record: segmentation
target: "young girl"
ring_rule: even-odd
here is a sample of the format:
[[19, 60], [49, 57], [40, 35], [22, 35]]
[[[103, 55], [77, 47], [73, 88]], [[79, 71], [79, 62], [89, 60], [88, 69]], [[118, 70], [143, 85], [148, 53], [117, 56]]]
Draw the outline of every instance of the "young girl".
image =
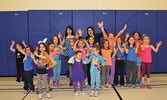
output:
[[[90, 51], [88, 51], [90, 55], [94, 54], [92, 53], [92, 49], [94, 45], [94, 37], [90, 36], [88, 40], [89, 46], [90, 44], [89, 50]], [[90, 69], [91, 63], [88, 63], [87, 66], [87, 74], [88, 80], [88, 84], [91, 85], [91, 84], [90, 80], [91, 82]]]
[[[74, 45], [74, 51], [82, 51], [83, 55], [83, 59], [85, 60], [87, 51], [88, 51], [89, 47], [89, 45], [85, 39], [84, 40], [80, 39], [79, 41], [78, 39]], [[87, 65], [85, 64], [83, 64], [83, 69], [86, 76], [85, 84], [86, 88], [90, 89], [89, 88], [87, 76]], [[84, 47], [86, 43], [87, 47], [85, 49]], [[78, 49], [76, 48], [77, 44], [79, 48]]]
[[[61, 39], [61, 33], [58, 34], [58, 36], [60, 40], [61, 45], [64, 45], [65, 43], [65, 47], [70, 45], [70, 39], [75, 37], [74, 31], [72, 26], [67, 26], [66, 31], [64, 32], [66, 32], [64, 37], [62, 42]], [[71, 85], [69, 84], [73, 82], [70, 81], [69, 66], [68, 64], [69, 56], [69, 50], [65, 50], [64, 54], [65, 58], [66, 65], [67, 79], [68, 84]]]
[[[115, 36], [114, 33], [109, 33], [107, 37], [106, 32], [103, 26], [103, 20], [100, 24], [99, 21], [97, 24], [100, 29], [101, 27], [101, 29], [102, 32], [105, 40], [106, 38], [109, 42], [110, 47], [112, 50], [113, 52], [114, 50], [114, 46], [116, 41], [121, 34], [126, 30], [127, 26], [126, 24], [125, 24], [123, 29]], [[112, 85], [114, 81], [115, 69], [115, 59], [114, 55], [115, 57], [114, 53], [111, 52], [112, 56], [112, 61], [111, 65], [112, 63], [111, 68], [111, 83]]]
[[29, 92], [30, 89], [30, 94], [33, 94], [34, 92], [33, 78], [34, 74], [33, 65], [33, 61], [32, 57], [35, 55], [31, 54], [35, 51], [34, 50], [32, 46], [28, 46], [25, 48], [25, 52], [21, 47], [17, 49], [21, 52], [21, 53], [25, 55], [24, 62], [24, 92], [25, 94]]
[[[10, 47], [10, 49], [11, 51], [16, 53], [16, 62], [17, 66], [16, 64], [17, 69], [16, 67], [17, 72], [17, 76], [16, 81], [17, 83], [20, 82], [20, 77], [22, 77], [21, 81], [23, 82], [24, 80], [24, 65], [23, 67], [24, 64], [23, 63], [24, 55], [17, 49], [20, 48], [22, 49], [22, 47], [21, 43], [17, 43], [16, 45], [16, 49], [13, 48], [13, 47], [15, 43], [15, 41], [12, 41], [12, 43]], [[22, 44], [26, 47], [25, 41], [22, 41]]]
[[133, 35], [135, 39], [135, 42], [136, 44], [139, 43], [139, 46], [137, 54], [137, 83], [140, 84], [141, 84], [140, 77], [141, 79], [141, 74], [140, 76], [141, 70], [140, 71], [141, 63], [141, 45], [144, 43], [140, 40], [139, 39], [141, 38], [141, 34], [138, 32], [134, 32]]
[[[101, 65], [104, 66], [106, 62], [105, 60], [107, 60], [100, 55], [100, 51], [101, 49], [99, 45], [94, 45], [92, 49], [93, 50], [93, 54], [86, 58], [86, 62], [89, 62], [87, 63], [91, 62], [90, 72], [91, 76], [91, 92], [90, 96], [93, 97], [93, 96], [97, 97], [99, 93], [100, 81], [100, 75], [101, 69]], [[94, 92], [95, 90], [95, 84], [96, 86], [96, 92]]]
[[73, 70], [71, 79], [74, 83], [74, 91], [75, 95], [78, 95], [77, 90], [77, 83], [80, 82], [80, 94], [85, 94], [83, 91], [83, 81], [84, 81], [86, 77], [83, 71], [83, 64], [86, 64], [86, 61], [81, 59], [83, 59], [82, 55], [83, 57], [83, 55], [82, 51], [77, 51], [75, 56], [71, 57], [68, 62], [69, 63], [73, 64]]
[[[75, 43], [77, 39], [76, 38], [72, 38], [71, 40], [70, 38], [70, 45], [64, 48], [64, 49], [69, 50], [69, 58], [73, 57], [75, 55], [75, 51], [73, 50], [74, 46]], [[73, 64], [71, 63], [69, 63], [69, 72], [70, 76], [69, 77], [71, 78], [73, 70]], [[70, 86], [74, 85], [73, 84], [73, 82], [70, 82]]]
[[59, 36], [54, 36], [52, 39], [52, 41], [54, 44], [55, 45], [54, 50], [55, 51], [57, 55], [53, 57], [56, 62], [57, 62], [55, 66], [53, 68], [53, 74], [54, 72], [53, 81], [53, 86], [56, 87], [60, 87], [61, 86], [60, 82], [60, 78], [61, 64], [61, 55], [63, 51], [61, 44], [60, 46], [60, 41], [58, 37]]
[[[55, 57], [57, 53], [54, 51], [54, 47], [55, 47], [54, 43], [50, 42], [52, 43], [50, 43], [46, 46], [49, 46], [47, 47], [49, 52], [49, 56], [52, 58], [54, 58], [54, 55]], [[48, 68], [48, 85], [50, 82], [50, 78], [54, 76], [53, 69], [54, 68], [50, 68], [49, 70]], [[50, 88], [49, 86], [49, 90], [53, 90]]]
[[103, 42], [101, 51], [102, 53], [103, 58], [106, 58], [106, 62], [105, 66], [102, 66], [102, 89], [106, 90], [104, 89], [107, 87], [112, 87], [109, 85], [108, 74], [109, 76], [109, 71], [111, 67], [112, 63], [111, 60], [112, 62], [111, 57], [112, 48], [110, 48], [109, 43], [110, 42], [106, 39], [104, 39]]
[[48, 77], [48, 70], [46, 68], [49, 62], [49, 56], [47, 52], [45, 51], [47, 51], [47, 47], [45, 43], [40, 43], [38, 46], [38, 51], [37, 51], [34, 53], [36, 57], [37, 55], [38, 59], [36, 61], [35, 57], [32, 57], [35, 64], [38, 65], [37, 68], [37, 76], [38, 82], [37, 86], [38, 84], [39, 93], [38, 98], [41, 99], [42, 99], [42, 82], [41, 80], [45, 81], [44, 82], [45, 87], [46, 89], [46, 93], [48, 94], [46, 94], [48, 98], [51, 98], [51, 94], [49, 92]]
[[133, 36], [130, 36], [128, 41], [128, 45], [125, 45], [124, 43], [125, 52], [127, 55], [126, 69], [126, 73], [127, 87], [130, 87], [130, 78], [132, 72], [133, 87], [134, 89], [136, 85], [136, 65], [137, 55], [138, 49], [138, 45], [139, 44], [135, 45], [135, 40]]
[[122, 44], [124, 41], [124, 37], [123, 36], [119, 36], [117, 40], [117, 44], [116, 44], [115, 48], [118, 49], [116, 55], [116, 59], [115, 70], [114, 85], [117, 86], [118, 84], [118, 80], [119, 68], [120, 70], [120, 85], [123, 86], [124, 86], [124, 63], [125, 55], [124, 48]]
[[141, 59], [142, 64], [141, 62], [142, 76], [142, 83], [140, 88], [142, 88], [142, 90], [145, 86], [144, 81], [145, 73], [145, 69], [147, 69], [147, 88], [150, 89], [151, 89], [150, 82], [150, 73], [152, 60], [151, 51], [152, 49], [154, 52], [158, 52], [160, 45], [161, 47], [162, 42], [160, 41], [161, 42], [157, 43], [157, 47], [155, 49], [153, 45], [150, 45], [150, 37], [146, 35], [143, 37], [143, 45], [141, 45], [142, 54]]

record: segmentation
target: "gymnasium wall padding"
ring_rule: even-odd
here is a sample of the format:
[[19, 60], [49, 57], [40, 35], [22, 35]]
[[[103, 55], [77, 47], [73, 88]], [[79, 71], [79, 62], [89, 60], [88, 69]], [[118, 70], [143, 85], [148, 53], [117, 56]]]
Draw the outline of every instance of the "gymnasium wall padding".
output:
[[167, 72], [166, 60], [167, 54], [166, 52], [167, 48], [167, 44], [166, 46], [167, 40], [167, 35], [166, 37], [167, 31], [167, 11], [158, 11], [157, 13], [158, 17], [157, 15], [158, 29], [157, 27], [158, 31], [157, 35], [158, 37], [158, 41], [162, 41], [162, 45], [159, 49], [158, 56], [158, 60], [157, 58], [158, 64], [157, 63], [158, 67], [157, 65], [158, 69], [158, 70], [155, 71], [158, 72], [156, 71], [161, 72]]
[[[141, 34], [149, 35], [151, 38], [151, 43], [149, 43], [153, 45], [156, 46], [157, 38], [157, 20], [156, 11], [137, 11], [137, 31], [141, 32]], [[152, 61], [151, 72], [157, 72], [158, 67], [157, 66], [157, 54], [153, 52], [152, 53]]]
[[6, 29], [7, 31], [6, 26], [6, 12], [0, 12], [0, 38], [1, 42], [0, 57], [1, 55], [0, 60], [0, 65], [1, 63], [0, 68], [0, 76], [7, 76], [8, 74], [8, 69], [9, 71], [8, 66], [7, 62], [8, 64], [7, 60], [8, 61], [7, 59], [8, 55], [7, 57], [8, 48], [9, 48], [7, 44], [8, 44], [7, 38], [7, 34]]
[[[72, 26], [72, 11], [70, 10], [61, 10], [57, 11], [53, 10], [54, 11], [50, 11], [50, 16], [51, 30], [51, 39], [54, 35], [58, 35], [58, 33], [59, 31], [62, 35], [62, 40], [65, 35], [66, 27], [68, 26]], [[66, 68], [65, 59], [63, 55], [61, 56], [62, 58], [62, 63], [61, 70], [61, 74], [66, 74]]]
[[[28, 42], [28, 28], [27, 24], [28, 26], [27, 19], [27, 12], [25, 11], [20, 11], [16, 12], [7, 12], [7, 18], [6, 16], [7, 20], [7, 37], [8, 43], [7, 41], [8, 56], [7, 54], [8, 60], [7, 59], [8, 65], [8, 75], [16, 75], [16, 66], [15, 53], [14, 53], [9, 50], [11, 43], [12, 39], [13, 40], [17, 43], [17, 42], [21, 42], [23, 39], [27, 44]], [[24, 49], [24, 46], [23, 47]]]

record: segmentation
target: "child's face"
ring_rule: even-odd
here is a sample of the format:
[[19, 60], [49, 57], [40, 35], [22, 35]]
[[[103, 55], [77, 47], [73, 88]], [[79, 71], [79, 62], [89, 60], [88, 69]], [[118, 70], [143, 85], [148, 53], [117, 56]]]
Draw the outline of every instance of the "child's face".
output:
[[49, 51], [53, 51], [54, 49], [54, 44], [50, 44], [49, 47]]
[[74, 46], [74, 40], [71, 39], [70, 42], [70, 46]]
[[76, 53], [76, 58], [79, 60], [81, 60], [83, 55], [82, 53], [78, 53], [77, 55]]
[[110, 46], [109, 45], [108, 41], [105, 41], [104, 46], [105, 50], [106, 49]]
[[149, 37], [144, 37], [143, 40], [143, 44], [149, 44], [150, 42], [150, 41]]
[[139, 40], [140, 38], [138, 33], [135, 33], [134, 36], [135, 40]]
[[83, 41], [79, 41], [78, 44], [79, 48], [83, 48], [85, 44], [84, 43]]
[[72, 29], [71, 31], [68, 27], [67, 30], [68, 35], [71, 35], [72, 31]]
[[89, 39], [89, 43], [92, 44], [94, 43], [94, 38], [92, 37], [90, 38]]
[[30, 48], [26, 48], [26, 53], [31, 53], [31, 52]]
[[112, 40], [114, 39], [114, 35], [110, 33], [108, 37], [111, 41]]
[[42, 52], [46, 50], [45, 46], [42, 44], [40, 44], [40, 46], [39, 50]]
[[121, 44], [122, 42], [120, 36], [117, 40], [117, 44]]
[[129, 42], [132, 46], [133, 45], [135, 41], [133, 37], [132, 37], [130, 39], [129, 37]]
[[90, 28], [88, 28], [88, 34], [91, 36], [93, 36], [93, 30]]
[[16, 44], [16, 49], [18, 50], [20, 47], [22, 50], [22, 46], [19, 46], [21, 45]]
[[56, 44], [58, 43], [58, 38], [55, 36], [53, 39], [53, 43]]
[[100, 51], [95, 48], [92, 48], [92, 53], [96, 56], [98, 56]]

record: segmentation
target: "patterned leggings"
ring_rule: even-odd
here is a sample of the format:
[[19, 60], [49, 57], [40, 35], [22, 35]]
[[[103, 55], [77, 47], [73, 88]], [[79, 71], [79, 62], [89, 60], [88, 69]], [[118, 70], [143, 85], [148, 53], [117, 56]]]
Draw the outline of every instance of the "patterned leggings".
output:
[[49, 89], [48, 80], [48, 74], [37, 74], [38, 84], [38, 89], [39, 93], [42, 93], [42, 81], [43, 79], [44, 83], [46, 89], [46, 93], [49, 93]]
[[91, 90], [94, 90], [95, 89], [94, 85], [95, 87], [95, 83], [96, 85], [96, 91], [99, 91], [100, 83], [100, 71], [96, 71], [98, 72], [93, 72], [89, 73], [91, 74]]
[[56, 64], [53, 68], [53, 72], [54, 74], [53, 79], [53, 83], [57, 82], [55, 81], [59, 82], [60, 78], [61, 64], [61, 60], [59, 60], [59, 62], [58, 60]]

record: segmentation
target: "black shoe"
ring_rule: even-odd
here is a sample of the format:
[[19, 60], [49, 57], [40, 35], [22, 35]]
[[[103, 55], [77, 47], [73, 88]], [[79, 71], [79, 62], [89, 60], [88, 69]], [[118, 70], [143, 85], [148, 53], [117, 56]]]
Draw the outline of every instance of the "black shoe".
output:
[[39, 92], [37, 88], [36, 90], [36, 94], [39, 94]]
[[49, 91], [52, 91], [52, 88], [49, 87]]
[[73, 82], [70, 82], [69, 86], [73, 86]]

